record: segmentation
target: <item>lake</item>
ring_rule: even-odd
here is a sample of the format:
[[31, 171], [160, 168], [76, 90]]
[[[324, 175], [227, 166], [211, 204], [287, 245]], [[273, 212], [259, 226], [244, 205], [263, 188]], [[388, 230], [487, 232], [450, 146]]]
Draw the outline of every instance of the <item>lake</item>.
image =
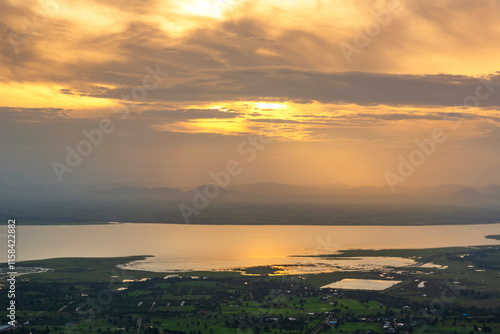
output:
[[[135, 255], [151, 255], [156, 256], [134, 264], [135, 268], [155, 271], [194, 270], [216, 270], [263, 265], [271, 265], [314, 264], [320, 271], [319, 264], [326, 264], [326, 270], [340, 266], [349, 269], [388, 265], [400, 266], [412, 264], [414, 260], [393, 258], [373, 258], [338, 260], [326, 263], [324, 259], [316, 258], [295, 258], [289, 256], [304, 255], [331, 254], [343, 249], [424, 248], [499, 244], [497, 240], [486, 239], [485, 235], [500, 234], [500, 224], [444, 226], [295, 226], [189, 225], [155, 224], [130, 224], [27, 226], [17, 225], [17, 261], [64, 257], [117, 257]], [[6, 234], [0, 235], [2, 245], [6, 246]]]

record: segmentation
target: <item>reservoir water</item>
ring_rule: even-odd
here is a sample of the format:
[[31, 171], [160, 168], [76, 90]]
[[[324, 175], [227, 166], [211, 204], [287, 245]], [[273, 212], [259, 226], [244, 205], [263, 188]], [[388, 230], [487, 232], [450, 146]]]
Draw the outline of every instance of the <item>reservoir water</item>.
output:
[[[431, 226], [275, 226], [131, 224], [23, 226], [19, 224], [17, 228], [17, 261], [64, 257], [114, 257], [136, 255], [150, 255], [155, 257], [134, 264], [134, 268], [158, 271], [193, 270], [215, 270], [263, 265], [324, 264], [325, 260], [309, 258], [291, 257], [295, 255], [308, 255], [331, 254], [344, 249], [386, 249], [489, 245], [498, 244], [499, 241], [484, 238], [490, 234], [500, 234], [500, 224], [479, 225]], [[343, 259], [327, 263], [328, 267], [340, 266], [348, 269], [384, 265], [404, 266], [412, 264], [413, 260], [394, 258]], [[0, 238], [1, 244], [6, 247], [6, 234], [1, 234]]]

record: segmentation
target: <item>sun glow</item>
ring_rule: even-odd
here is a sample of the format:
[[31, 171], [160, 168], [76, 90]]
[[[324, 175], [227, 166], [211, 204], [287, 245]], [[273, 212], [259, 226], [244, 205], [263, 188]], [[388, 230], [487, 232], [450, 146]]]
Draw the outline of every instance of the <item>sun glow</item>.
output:
[[62, 108], [69, 109], [78, 108], [82, 109], [89, 108], [102, 108], [111, 107], [115, 104], [111, 100], [103, 98], [96, 98], [85, 96], [61, 94], [60, 90], [66, 87], [36, 85], [38, 84], [1, 84], [0, 87], [5, 95], [2, 101], [2, 106], [10, 107], [49, 108]]
[[220, 19], [223, 17], [225, 12], [234, 7], [234, 0], [192, 0], [190, 1], [184, 1], [181, 8], [186, 13], [190, 15], [202, 16]]
[[171, 124], [165, 124], [153, 126], [157, 131], [166, 131], [188, 133], [204, 133], [228, 135], [235, 135], [245, 133], [249, 133], [250, 131], [243, 120], [236, 120], [232, 121], [222, 120], [201, 119], [201, 120], [186, 122], [179, 122]]
[[259, 109], [282, 109], [286, 108], [286, 105], [281, 103], [272, 103], [262, 102], [258, 102], [254, 105]]

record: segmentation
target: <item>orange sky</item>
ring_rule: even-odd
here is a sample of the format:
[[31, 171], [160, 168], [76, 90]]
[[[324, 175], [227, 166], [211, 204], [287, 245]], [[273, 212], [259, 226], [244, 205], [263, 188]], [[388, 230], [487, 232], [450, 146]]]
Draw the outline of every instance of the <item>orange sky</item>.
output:
[[0, 114], [2, 130], [1, 153], [12, 158], [0, 163], [0, 182], [58, 182], [51, 167], [52, 161], [64, 162], [67, 145], [74, 147], [83, 139], [82, 130], [98, 127], [102, 118], [112, 119], [116, 128], [64, 181], [69, 183], [130, 182], [187, 186], [207, 182], [209, 171], [222, 169], [230, 159], [246, 161], [238, 148], [250, 135], [272, 134], [275, 140], [260, 151], [256, 159], [246, 164], [236, 183], [267, 181], [306, 184], [384, 185], [386, 171], [397, 171], [400, 156], [409, 157], [418, 142], [430, 138], [434, 129], [443, 129], [448, 137], [404, 183], [411, 185], [429, 185], [449, 183], [478, 184], [500, 183], [499, 129], [500, 77], [497, 73], [500, 2], [492, 0], [477, 3], [464, 0], [445, 1], [381, 0], [346, 1], [342, 0], [133, 0], [125, 2], [116, 0], [33, 0], [24, 2], [9, 0], [0, 3], [2, 36], [0, 69], [2, 94]]

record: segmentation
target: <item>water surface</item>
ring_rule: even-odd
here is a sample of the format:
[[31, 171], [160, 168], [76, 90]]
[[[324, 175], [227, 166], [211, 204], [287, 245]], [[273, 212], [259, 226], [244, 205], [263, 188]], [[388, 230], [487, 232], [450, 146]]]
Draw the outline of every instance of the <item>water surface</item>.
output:
[[[262, 265], [274, 265], [291, 264], [303, 262], [310, 263], [311, 259], [291, 258], [292, 255], [306, 255], [331, 254], [343, 249], [371, 249], [426, 248], [499, 244], [496, 240], [486, 239], [485, 235], [500, 234], [500, 224], [444, 226], [262, 226], [222, 225], [129, 224], [41, 226], [23, 226], [19, 223], [17, 241], [18, 261], [63, 257], [113, 257], [137, 255], [152, 255], [156, 257], [144, 261], [140, 269], [163, 270], [204, 270], [234, 268]], [[387, 258], [381, 262], [390, 263], [396, 261], [395, 265], [408, 265], [413, 260]], [[377, 260], [372, 258], [355, 263], [350, 260], [339, 260], [354, 267], [365, 262], [377, 265]], [[2, 244], [6, 246], [5, 235], [0, 235]]]
[[342, 279], [342, 280], [320, 287], [322, 288], [345, 289], [370, 290], [384, 290], [397, 284], [402, 282], [401, 281], [391, 280], [380, 280], [358, 279]]

